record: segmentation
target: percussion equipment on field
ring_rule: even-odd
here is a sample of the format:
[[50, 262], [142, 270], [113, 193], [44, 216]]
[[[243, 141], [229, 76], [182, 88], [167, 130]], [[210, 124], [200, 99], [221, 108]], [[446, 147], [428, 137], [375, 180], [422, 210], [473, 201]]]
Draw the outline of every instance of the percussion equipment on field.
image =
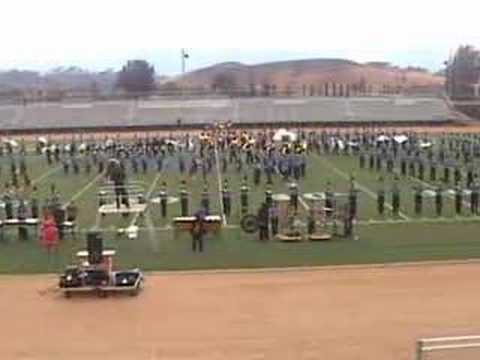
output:
[[251, 234], [256, 233], [259, 229], [259, 224], [258, 217], [255, 215], [251, 214], [247, 214], [241, 219], [240, 226], [243, 231], [249, 234]]
[[91, 232], [87, 234], [87, 250], [77, 251], [76, 256], [79, 264], [67, 266], [64, 272], [60, 277], [59, 282], [59, 288], [67, 298], [71, 297], [73, 293], [80, 293], [91, 292], [103, 297], [112, 292], [120, 292], [127, 293], [133, 296], [138, 294], [143, 287], [144, 277], [142, 272], [138, 269], [115, 271], [113, 265], [113, 259], [116, 253], [114, 250], [106, 249], [103, 248], [103, 239], [100, 233], [96, 232]]
[[[192, 231], [197, 220], [196, 216], [189, 216], [187, 217], [175, 217], [173, 220], [173, 227], [176, 232], [190, 232]], [[210, 215], [205, 217], [202, 221], [204, 230], [208, 233], [212, 233], [216, 234], [221, 230], [222, 226], [222, 220], [221, 216], [217, 215]]]
[[278, 209], [279, 224], [279, 228], [280, 228], [284, 227], [286, 223], [286, 219], [289, 217], [292, 210], [290, 206], [290, 196], [286, 194], [278, 193], [274, 194], [273, 194], [272, 198], [276, 205]]
[[146, 212], [148, 205], [145, 195], [145, 191], [143, 182], [130, 182], [126, 184], [119, 186], [109, 183], [99, 188], [98, 195], [98, 201], [99, 205], [98, 212], [101, 216], [120, 214], [126, 216], [130, 214], [138, 214], [142, 215]]

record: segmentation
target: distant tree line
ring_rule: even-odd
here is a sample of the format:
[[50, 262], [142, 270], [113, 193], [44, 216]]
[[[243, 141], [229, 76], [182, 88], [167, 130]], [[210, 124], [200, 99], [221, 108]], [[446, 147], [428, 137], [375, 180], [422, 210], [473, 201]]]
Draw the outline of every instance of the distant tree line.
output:
[[213, 93], [222, 94], [233, 96], [248, 96], [253, 97], [260, 96], [264, 97], [273, 96], [316, 96], [339, 97], [362, 96], [376, 94], [398, 94], [403, 91], [403, 87], [398, 84], [384, 84], [376, 85], [367, 83], [366, 79], [362, 76], [357, 82], [349, 83], [341, 83], [333, 81], [325, 82], [318, 84], [304, 84], [300, 85], [290, 84], [281, 87], [274, 83], [266, 81], [262, 81], [258, 83], [251, 82], [247, 87], [240, 85], [233, 72], [222, 72], [215, 75], [211, 84], [211, 90]]

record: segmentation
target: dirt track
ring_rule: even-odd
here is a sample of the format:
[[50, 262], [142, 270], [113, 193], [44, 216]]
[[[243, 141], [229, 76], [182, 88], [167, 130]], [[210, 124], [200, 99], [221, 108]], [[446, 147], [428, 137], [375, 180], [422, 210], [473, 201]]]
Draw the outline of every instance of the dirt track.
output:
[[0, 358], [16, 360], [25, 359], [60, 360], [136, 359], [141, 360], [164, 359], [380, 359], [413, 359], [414, 340], [419, 337], [480, 333], [479, 281], [480, 265], [458, 265], [354, 270], [350, 269], [297, 272], [184, 275], [150, 275], [144, 292], [137, 298], [115, 296], [105, 299], [82, 297], [68, 300], [52, 292], [43, 295], [38, 292], [47, 288], [56, 280], [43, 276], [0, 277], [0, 311], [2, 320]]

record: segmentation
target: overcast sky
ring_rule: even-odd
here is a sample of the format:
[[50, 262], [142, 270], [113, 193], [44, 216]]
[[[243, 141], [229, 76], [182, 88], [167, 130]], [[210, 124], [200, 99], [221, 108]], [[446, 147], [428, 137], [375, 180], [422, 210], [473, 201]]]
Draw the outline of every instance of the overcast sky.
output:
[[118, 68], [129, 58], [145, 58], [155, 64], [157, 73], [174, 74], [180, 71], [180, 47], [188, 48], [191, 56], [187, 64], [188, 70], [224, 61], [239, 61], [251, 63], [300, 58], [325, 57], [340, 57], [360, 61], [388, 61], [400, 65], [419, 65], [435, 70], [440, 68], [442, 63], [459, 44], [471, 44], [480, 48], [480, 1], [389, 0], [294, 0], [243, 0], [239, 1], [217, 0], [138, 0], [132, 1], [112, 0], [3, 0], [1, 9], [0, 35], [0, 69], [15, 68], [45, 70], [58, 65], [75, 65], [95, 70], [111, 67]]

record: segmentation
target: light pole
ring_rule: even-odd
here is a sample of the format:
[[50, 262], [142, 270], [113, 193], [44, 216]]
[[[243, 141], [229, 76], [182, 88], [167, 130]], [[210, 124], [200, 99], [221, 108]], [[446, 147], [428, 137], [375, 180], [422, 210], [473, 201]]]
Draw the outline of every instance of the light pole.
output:
[[184, 98], [184, 78], [186, 66], [186, 61], [189, 57], [189, 55], [183, 47], [181, 50], [181, 77], [182, 77], [181, 82], [181, 86], [180, 90], [181, 92], [181, 101], [182, 105], [181, 106], [180, 117], [177, 121], [177, 125], [180, 126], [183, 120], [183, 104], [185, 99]]
[[190, 58], [189, 57], [189, 55], [183, 47], [181, 50], [181, 67], [182, 75], [184, 75], [186, 67], [186, 59]]

